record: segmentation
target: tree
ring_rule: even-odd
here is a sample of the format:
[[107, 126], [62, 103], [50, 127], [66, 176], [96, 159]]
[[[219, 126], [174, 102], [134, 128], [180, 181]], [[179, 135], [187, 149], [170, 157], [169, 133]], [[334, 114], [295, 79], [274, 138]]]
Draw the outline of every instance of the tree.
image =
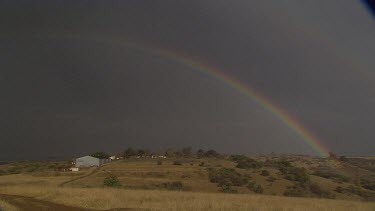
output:
[[191, 147], [186, 147], [182, 149], [182, 153], [184, 157], [190, 157], [192, 153]]
[[109, 159], [110, 155], [107, 154], [103, 152], [96, 152], [94, 153], [93, 153], [89, 156], [95, 157], [101, 159]]
[[199, 149], [196, 154], [198, 158], [200, 158], [204, 157], [205, 153], [205, 151], [201, 149]]
[[331, 152], [329, 152], [329, 157], [330, 159], [337, 160], [337, 155], [335, 153]]
[[130, 147], [129, 148], [125, 150], [123, 154], [124, 156], [124, 158], [129, 158], [136, 155], [136, 151]]
[[208, 150], [205, 154], [206, 157], [218, 157], [221, 155], [219, 153], [214, 150], [210, 149], [212, 150]]

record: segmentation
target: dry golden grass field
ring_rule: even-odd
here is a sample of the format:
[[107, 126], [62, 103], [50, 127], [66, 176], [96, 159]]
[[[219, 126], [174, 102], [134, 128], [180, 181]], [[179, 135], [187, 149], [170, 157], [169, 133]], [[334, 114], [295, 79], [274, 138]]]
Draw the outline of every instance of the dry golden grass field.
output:
[[[255, 158], [265, 164], [258, 168], [238, 168], [233, 160], [220, 158], [190, 159], [172, 159], [163, 159], [159, 165], [156, 159], [138, 159], [122, 160], [103, 165], [98, 169], [93, 168], [83, 169], [79, 172], [59, 172], [43, 167], [34, 168], [30, 171], [30, 166], [44, 166], [40, 164], [10, 164], [0, 167], [5, 173], [7, 168], [14, 171], [15, 165], [18, 169], [16, 174], [5, 174], [0, 177], [0, 194], [8, 194], [26, 196], [71, 206], [99, 210], [107, 210], [117, 208], [138, 208], [154, 210], [371, 210], [375, 211], [375, 204], [371, 199], [373, 191], [365, 189], [355, 184], [356, 180], [341, 181], [334, 177], [328, 179], [326, 175], [317, 175], [313, 173], [317, 168], [330, 167], [345, 169], [349, 177], [351, 172], [361, 173], [364, 178], [372, 178], [371, 172], [367, 170], [336, 161], [307, 157], [302, 158], [295, 156], [287, 159], [295, 166], [305, 168], [309, 174], [309, 180], [306, 184], [311, 185], [301, 192], [297, 189], [289, 189], [293, 187], [297, 187], [300, 183], [284, 174], [276, 167], [266, 164], [265, 159], [261, 157]], [[210, 176], [215, 169], [234, 169], [232, 173], [242, 179], [246, 177], [246, 185], [229, 185], [210, 181]], [[106, 187], [103, 181], [110, 176], [115, 176], [120, 185], [113, 187]], [[0, 207], [6, 210], [14, 210], [11, 204], [0, 200]], [[287, 191], [293, 190], [291, 196], [301, 196], [299, 197], [288, 197], [284, 196]], [[261, 187], [262, 191], [255, 190], [251, 183]], [[318, 188], [312, 189], [312, 184], [317, 184]], [[337, 191], [337, 187], [341, 187], [343, 191]], [[355, 187], [354, 191], [348, 191]]]
[[41, 199], [78, 207], [97, 209], [130, 208], [141, 208], [153, 210], [328, 210], [374, 210], [375, 203], [365, 202], [303, 198], [294, 198], [274, 196], [239, 194], [205, 193], [167, 191], [147, 190], [133, 190], [100, 188], [54, 188], [35, 186], [27, 187], [8, 187], [0, 189], [1, 193], [29, 196]]

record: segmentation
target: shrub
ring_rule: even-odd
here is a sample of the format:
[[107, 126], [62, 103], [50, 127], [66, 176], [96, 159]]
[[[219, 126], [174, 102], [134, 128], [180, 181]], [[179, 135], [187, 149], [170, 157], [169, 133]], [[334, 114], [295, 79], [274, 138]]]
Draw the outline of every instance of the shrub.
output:
[[264, 176], [269, 176], [270, 175], [269, 171], [265, 170], [262, 170], [261, 175]]
[[286, 179], [293, 181], [300, 182], [298, 183], [304, 184], [308, 182], [309, 180], [309, 176], [305, 168], [301, 168], [290, 166], [288, 167], [283, 167], [279, 168], [279, 169]]
[[248, 159], [244, 159], [237, 161], [237, 166], [236, 166], [237, 168], [246, 169], [257, 169], [262, 167], [261, 163], [257, 161], [250, 158], [246, 158]]
[[242, 175], [233, 169], [229, 168], [222, 168], [218, 169], [209, 169], [209, 177], [211, 182], [216, 183], [220, 186], [229, 184], [229, 183], [234, 186], [242, 186], [248, 183], [248, 179], [247, 177]]
[[296, 186], [288, 187], [288, 188], [284, 193], [285, 196], [300, 197], [302, 197], [306, 195], [307, 193], [306, 189], [302, 186], [298, 185]]
[[182, 182], [178, 181], [173, 181], [175, 182], [170, 182], [162, 183], [162, 186], [167, 189], [170, 190], [181, 190], [183, 189], [183, 185]]
[[255, 193], [263, 193], [264, 190], [263, 189], [261, 185], [259, 184], [254, 183], [256, 182], [249, 182], [249, 185], [248, 183], [247, 188]]
[[206, 163], [202, 161], [199, 165], [199, 166], [203, 167], [205, 164]]
[[121, 185], [120, 181], [119, 181], [117, 176], [113, 175], [106, 177], [103, 182], [104, 186], [111, 187], [121, 187]]
[[276, 178], [272, 176], [271, 176], [267, 178], [267, 181], [272, 183], [276, 181]]
[[7, 169], [8, 174], [20, 174], [21, 172], [21, 168], [17, 166], [14, 166]]
[[162, 165], [162, 161], [160, 160], [158, 160], [157, 163], [157, 165]]
[[245, 160], [249, 158], [243, 155], [232, 155], [231, 154], [230, 159], [236, 162], [243, 160]]
[[344, 189], [340, 186], [339, 186], [337, 187], [336, 187], [335, 191], [339, 193], [343, 193]]
[[336, 182], [340, 183], [345, 182], [349, 182], [350, 180], [350, 178], [337, 172], [336, 170], [328, 168], [321, 168], [317, 170], [313, 173], [313, 175], [329, 179], [333, 179]]
[[212, 157], [219, 158], [220, 156], [220, 154], [214, 150], [210, 149], [212, 150], [209, 150], [205, 152], [204, 156], [208, 157]]
[[177, 160], [173, 162], [173, 165], [182, 165], [182, 162]]
[[312, 193], [318, 196], [318, 197], [327, 198], [334, 198], [334, 195], [328, 191], [321, 188], [318, 184], [314, 183], [310, 183], [309, 187], [311, 192]]
[[375, 183], [374, 181], [370, 181], [365, 179], [362, 179], [360, 183], [362, 187], [366, 189], [375, 191]]
[[223, 186], [222, 189], [223, 192], [226, 193], [237, 193], [239, 192], [231, 187], [233, 186]]
[[0, 176], [7, 175], [7, 172], [3, 170], [0, 170]]

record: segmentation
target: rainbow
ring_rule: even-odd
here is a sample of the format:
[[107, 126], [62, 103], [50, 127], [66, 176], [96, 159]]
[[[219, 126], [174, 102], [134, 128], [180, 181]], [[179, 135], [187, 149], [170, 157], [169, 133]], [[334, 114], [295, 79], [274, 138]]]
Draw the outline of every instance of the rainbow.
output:
[[[114, 45], [115, 46], [124, 46], [133, 49], [153, 54], [183, 65], [207, 75], [225, 84], [246, 96], [269, 112], [297, 134], [307, 144], [320, 156], [325, 157], [329, 156], [329, 151], [315, 135], [307, 129], [295, 118], [282, 108], [257, 91], [249, 85], [244, 83], [232, 76], [217, 68], [198, 61], [182, 53], [177, 52], [150, 45], [145, 45], [138, 42], [131, 41], [121, 38], [111, 37], [111, 39], [107, 39], [98, 37], [78, 37], [79, 40], [87, 40], [87, 38], [92, 41]], [[77, 39], [77, 35], [69, 38]]]

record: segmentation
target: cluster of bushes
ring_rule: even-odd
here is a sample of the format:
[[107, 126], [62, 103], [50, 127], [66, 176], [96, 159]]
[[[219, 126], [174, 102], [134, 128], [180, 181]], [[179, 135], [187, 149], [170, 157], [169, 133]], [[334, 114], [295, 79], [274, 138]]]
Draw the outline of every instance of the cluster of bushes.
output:
[[230, 168], [223, 168], [215, 169], [211, 168], [210, 170], [209, 168], [209, 177], [210, 181], [214, 183], [218, 183], [219, 186], [221, 186], [225, 184], [227, 185], [240, 186], [246, 185], [248, 183], [249, 179], [248, 177], [244, 176], [239, 173], [234, 169]]
[[130, 147], [125, 150], [124, 149], [123, 156], [125, 158], [129, 158], [135, 156], [144, 157], [151, 156], [151, 154], [152, 154], [150, 150], [146, 149], [134, 149]]
[[335, 181], [339, 183], [345, 182], [349, 182], [350, 180], [350, 178], [346, 176], [339, 173], [333, 169], [327, 168], [321, 168], [317, 170], [313, 173], [313, 175], [329, 179], [333, 179]]
[[309, 182], [309, 174], [308, 174], [306, 169], [301, 167], [302, 168], [293, 166], [290, 162], [285, 160], [283, 160], [279, 161], [273, 162], [273, 165], [277, 167], [282, 174], [283, 174], [285, 179], [292, 181], [299, 182], [300, 184], [304, 184], [308, 182]]
[[30, 173], [38, 171], [44, 171], [46, 170], [53, 169], [57, 166], [56, 165], [55, 163], [43, 162], [19, 162], [21, 163], [16, 163], [5, 168], [0, 170], [0, 176], [5, 175], [15, 174], [19, 174], [23, 172], [27, 172]]
[[251, 178], [249, 175], [243, 175], [238, 172], [234, 169], [230, 168], [222, 168], [216, 169], [210, 168], [209, 170], [208, 168], [209, 174], [209, 178], [212, 183], [217, 183], [218, 186], [221, 187], [223, 192], [230, 193], [236, 193], [237, 191], [233, 189], [233, 186], [242, 187], [240, 186], [245, 186], [256, 193], [263, 193], [263, 189], [261, 185], [256, 184], [255, 182], [251, 181], [250, 182]]
[[246, 169], [257, 169], [262, 167], [262, 163], [253, 159], [247, 157], [243, 155], [233, 155], [229, 158], [232, 160], [237, 163], [237, 168]]
[[[193, 157], [202, 158], [206, 157], [209, 158], [218, 158], [222, 156], [216, 151], [212, 149], [206, 151], [201, 149], [197, 150], [196, 154], [193, 152], [191, 147], [184, 147], [186, 148], [176, 149], [172, 149], [174, 148], [167, 149], [164, 153], [165, 156], [169, 158], [189, 158]], [[150, 150], [146, 149], [134, 149], [130, 147], [125, 150], [124, 150], [123, 154], [124, 158], [137, 157], [147, 157], [152, 155], [153, 154]]]
[[207, 151], [200, 149], [199, 149], [196, 154], [197, 158], [206, 158], [204, 157], [211, 158], [220, 158], [221, 156], [217, 151], [210, 149], [212, 150], [207, 150]]
[[328, 191], [320, 187], [317, 183], [312, 183], [310, 182], [306, 184], [299, 184], [289, 187], [288, 188], [284, 193], [285, 196], [301, 197], [305, 197], [310, 195], [321, 198], [331, 198], [329, 199], [335, 198], [335, 195]]
[[247, 186], [247, 188], [254, 192], [254, 193], [258, 193], [260, 194], [264, 192], [262, 191], [264, 191], [262, 186], [260, 184], [256, 184], [256, 183], [252, 181], [253, 182], [249, 182]]
[[361, 188], [362, 187], [369, 190], [375, 191], [375, 182], [373, 181], [368, 180], [364, 179], [361, 179], [360, 186], [361, 184]]
[[110, 155], [104, 152], [97, 152], [90, 154], [90, 156], [95, 157], [101, 159], [109, 159]]
[[357, 186], [353, 185], [349, 185], [348, 187], [344, 188], [340, 186], [338, 186], [335, 190], [336, 192], [346, 194], [352, 194], [357, 195], [365, 199], [365, 200], [374, 201], [375, 199], [375, 194], [372, 192], [366, 191]]

